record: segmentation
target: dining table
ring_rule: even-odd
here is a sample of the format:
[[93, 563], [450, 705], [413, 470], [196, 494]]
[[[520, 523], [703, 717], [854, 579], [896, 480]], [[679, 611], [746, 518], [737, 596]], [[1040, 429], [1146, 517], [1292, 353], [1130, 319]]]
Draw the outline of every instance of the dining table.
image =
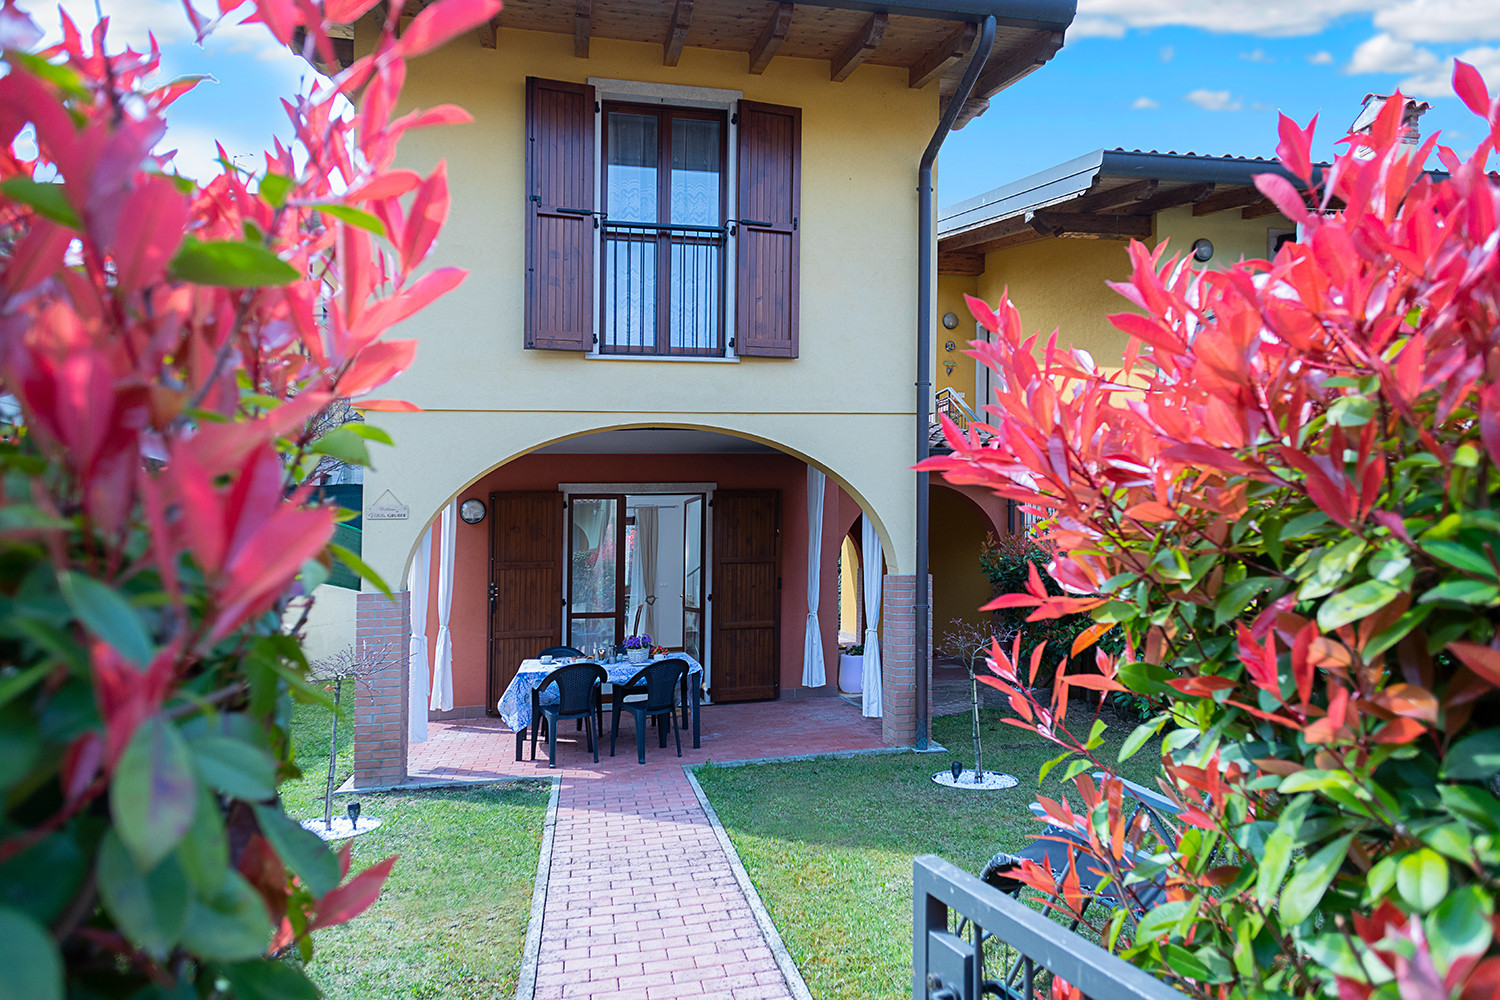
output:
[[[700, 748], [700, 708], [702, 689], [703, 666], [693, 657], [681, 652], [666, 652], [642, 662], [632, 662], [623, 657], [613, 662], [588, 658], [558, 657], [544, 663], [540, 658], [524, 659], [496, 705], [501, 718], [516, 735], [516, 760], [521, 760], [522, 744], [530, 726], [536, 721], [532, 718], [532, 694], [550, 672], [561, 666], [576, 662], [596, 662], [607, 671], [610, 685], [624, 685], [649, 663], [669, 659], [677, 659], [688, 663], [689, 670], [682, 680], [681, 721], [684, 728], [691, 724], [693, 749]], [[556, 699], [556, 686], [542, 696], [550, 701]]]

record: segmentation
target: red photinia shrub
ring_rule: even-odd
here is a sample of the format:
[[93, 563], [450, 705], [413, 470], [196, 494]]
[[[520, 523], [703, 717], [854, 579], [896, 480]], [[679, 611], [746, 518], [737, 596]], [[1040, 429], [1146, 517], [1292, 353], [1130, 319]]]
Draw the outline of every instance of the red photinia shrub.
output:
[[[926, 463], [955, 482], [985, 485], [1038, 513], [1055, 554], [1046, 571], [1066, 593], [1050, 595], [1034, 572], [1026, 593], [999, 598], [994, 607], [1031, 607], [1033, 621], [1087, 611], [1097, 623], [1064, 653], [1080, 654], [1105, 632], [1118, 629], [1126, 651], [1116, 658], [1095, 650], [1099, 675], [1057, 672], [1051, 704], [1037, 703], [1026, 681], [1039, 663], [995, 647], [991, 664], [1018, 720], [1060, 744], [1079, 798], [1039, 798], [1050, 823], [1076, 830], [1130, 905], [1089, 911], [1105, 943], [1196, 996], [1465, 997], [1500, 996], [1500, 798], [1495, 797], [1500, 761], [1500, 299], [1500, 186], [1484, 166], [1500, 135], [1500, 109], [1473, 68], [1459, 63], [1453, 83], [1487, 136], [1467, 162], [1438, 146], [1446, 177], [1420, 170], [1434, 147], [1401, 144], [1399, 94], [1331, 166], [1315, 171], [1308, 152], [1312, 133], [1282, 118], [1278, 155], [1291, 176], [1262, 175], [1256, 184], [1303, 232], [1274, 258], [1203, 273], [1132, 243], [1132, 278], [1116, 287], [1137, 310], [1111, 318], [1130, 337], [1118, 372], [1104, 372], [1088, 356], [1024, 335], [1014, 307], [969, 303], [996, 341], [972, 352], [1001, 375], [989, 422], [964, 434], [944, 423], [952, 453]], [[1163, 733], [1161, 786], [1179, 810], [1165, 831], [1131, 814], [1118, 779], [1097, 752], [1102, 722], [1080, 738], [1068, 718], [1069, 688], [1132, 692], [1150, 699], [1157, 714], [1125, 740], [1123, 760]], [[1084, 899], [1074, 870], [1056, 875], [1030, 864], [1023, 878], [1056, 908], [1077, 917]], [[1164, 885], [1166, 902], [1147, 910], [1135, 891], [1146, 881]]]
[[[184, 179], [154, 150], [166, 131], [165, 111], [193, 82], [155, 83], [158, 53], [109, 52], [103, 22], [86, 39], [64, 13], [62, 44], [30, 54], [41, 33], [9, 0], [0, 11], [5, 74], [0, 85], [0, 393], [6, 426], [0, 451], [0, 947], [5, 995], [51, 1000], [68, 996], [315, 996], [300, 971], [277, 957], [311, 950], [310, 932], [348, 920], [372, 903], [394, 858], [351, 876], [347, 850], [336, 855], [282, 812], [275, 786], [295, 772], [288, 745], [289, 693], [316, 699], [297, 640], [280, 627], [289, 596], [317, 587], [334, 559], [358, 560], [329, 544], [335, 511], [309, 505], [304, 479], [323, 453], [358, 462], [382, 432], [357, 423], [315, 438], [316, 417], [337, 398], [371, 411], [406, 406], [369, 396], [411, 363], [415, 342], [381, 339], [384, 332], [463, 280], [452, 267], [417, 274], [449, 209], [445, 175], [392, 168], [397, 139], [409, 128], [468, 120], [452, 106], [392, 118], [407, 60], [494, 16], [499, 0], [439, 0], [401, 24], [401, 2], [392, 2], [376, 47], [316, 95], [286, 102], [296, 144], [276, 147], [253, 176], [228, 165], [214, 178]], [[374, 0], [260, 0], [255, 16], [279, 39], [331, 59], [328, 24], [356, 20]], [[359, 102], [357, 114], [339, 113], [343, 95]]]

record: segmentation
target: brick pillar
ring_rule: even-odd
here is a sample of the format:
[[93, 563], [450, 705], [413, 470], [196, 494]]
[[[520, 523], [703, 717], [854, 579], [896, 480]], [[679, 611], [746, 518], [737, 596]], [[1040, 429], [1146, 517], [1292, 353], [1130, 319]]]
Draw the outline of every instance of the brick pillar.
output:
[[358, 788], [401, 784], [407, 779], [408, 722], [409, 712], [407, 647], [410, 635], [409, 593], [402, 591], [389, 599], [379, 593], [359, 593], [356, 603], [356, 643], [383, 652], [383, 665], [371, 676], [361, 681], [357, 690], [355, 721], [355, 758], [354, 785]]
[[[916, 742], [915, 661], [915, 577], [911, 575], [888, 575], [883, 578], [881, 622], [881, 656], [883, 687], [883, 739], [886, 744], [896, 746], [913, 746]], [[931, 580], [928, 576], [928, 718], [931, 711], [931, 666], [932, 660], [931, 597]]]

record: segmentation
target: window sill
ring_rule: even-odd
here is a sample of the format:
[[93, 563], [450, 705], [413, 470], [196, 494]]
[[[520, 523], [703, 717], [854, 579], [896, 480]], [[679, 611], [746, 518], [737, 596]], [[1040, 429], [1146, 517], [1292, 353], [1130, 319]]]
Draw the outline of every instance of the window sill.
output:
[[739, 363], [741, 359], [737, 357], [705, 357], [683, 356], [635, 355], [605, 354], [591, 352], [584, 355], [586, 360], [651, 362], [690, 363]]

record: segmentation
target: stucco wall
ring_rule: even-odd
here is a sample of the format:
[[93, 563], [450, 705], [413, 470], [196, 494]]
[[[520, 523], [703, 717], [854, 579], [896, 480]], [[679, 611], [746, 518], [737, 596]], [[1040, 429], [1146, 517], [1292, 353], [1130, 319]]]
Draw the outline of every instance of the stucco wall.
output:
[[[940, 321], [934, 325], [933, 339], [935, 352], [934, 377], [935, 389], [951, 388], [962, 394], [966, 403], [974, 410], [985, 401], [976, 401], [975, 388], [975, 360], [963, 353], [976, 337], [976, 324], [963, 296], [978, 294], [977, 278], [973, 276], [940, 274], [938, 278], [936, 311], [939, 319], [949, 312], [958, 317], [958, 326], [952, 330], [945, 329]], [[948, 360], [956, 365], [950, 375], [945, 365]], [[946, 343], [954, 342], [954, 350], [946, 351]]]
[[984, 510], [973, 500], [950, 487], [934, 485], [930, 492], [931, 532], [931, 568], [933, 592], [934, 645], [942, 651], [953, 620], [982, 625], [989, 620], [989, 613], [977, 610], [991, 598], [991, 586], [979, 567], [979, 560], [988, 534], [998, 534], [998, 526], [992, 523]]
[[[472, 124], [410, 133], [402, 145], [402, 164], [425, 170], [446, 157], [454, 207], [437, 249], [436, 263], [462, 265], [472, 271], [466, 284], [397, 331], [422, 340], [416, 363], [387, 393], [423, 406], [423, 414], [382, 414], [374, 421], [395, 435], [398, 450], [377, 455], [364, 492], [372, 504], [386, 491], [412, 511], [409, 520], [366, 522], [364, 557], [390, 580], [399, 580], [426, 521], [450, 498], [490, 469], [543, 443], [590, 430], [623, 426], [705, 427], [767, 440], [822, 467], [859, 499], [879, 526], [893, 573], [909, 570], [914, 557], [914, 499], [909, 469], [916, 400], [912, 356], [916, 307], [916, 164], [938, 116], [936, 87], [912, 92], [904, 70], [864, 66], [844, 84], [829, 83], [827, 62], [777, 58], [763, 76], [747, 75], [745, 55], [688, 48], [676, 68], [662, 67], [660, 46], [594, 39], [589, 60], [573, 57], [571, 36], [501, 30], [497, 50], [484, 50], [471, 34], [412, 64], [406, 94], [408, 104], [458, 103], [475, 116]], [[527, 74], [572, 81], [598, 77], [742, 90], [745, 98], [802, 108], [800, 359], [720, 362], [589, 360], [572, 353], [523, 349], [524, 220], [524, 81]]]

